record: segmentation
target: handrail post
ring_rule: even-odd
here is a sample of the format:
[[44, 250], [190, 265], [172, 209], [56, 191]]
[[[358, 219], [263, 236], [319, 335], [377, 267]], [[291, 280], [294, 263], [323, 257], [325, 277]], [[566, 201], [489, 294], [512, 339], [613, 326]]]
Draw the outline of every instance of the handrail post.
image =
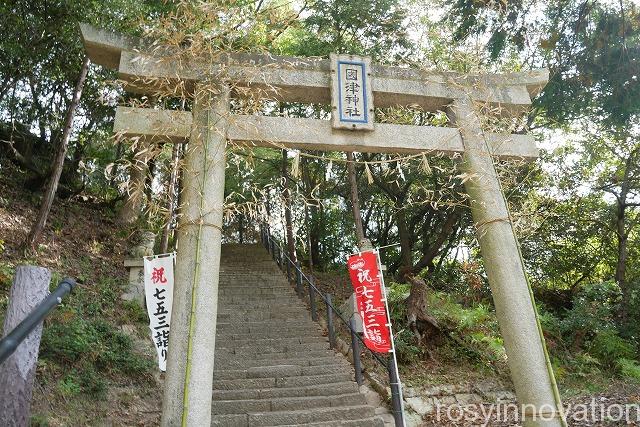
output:
[[360, 350], [357, 336], [355, 330], [356, 326], [355, 321], [352, 317], [350, 320], [350, 329], [351, 335], [352, 353], [355, 372], [355, 380], [359, 386], [363, 384], [363, 378], [361, 361], [360, 356]]
[[72, 291], [76, 286], [75, 280], [71, 278], [65, 278], [59, 283], [58, 287], [36, 306], [12, 331], [8, 332], [6, 336], [0, 340], [0, 365], [17, 349], [20, 344], [43, 320], [55, 307], [61, 304], [62, 298]]
[[279, 244], [275, 247], [277, 247], [277, 261], [276, 259], [279, 268], [282, 270], [282, 250], [280, 244]]
[[388, 368], [390, 382], [391, 396], [393, 417], [394, 417], [396, 427], [404, 427], [404, 423], [402, 411], [402, 404], [400, 394], [400, 386], [399, 381], [397, 376], [397, 372], [395, 362], [395, 358], [391, 355], [390, 355], [387, 368]]
[[302, 288], [302, 282], [301, 265], [299, 261], [296, 264], [296, 291], [299, 297], [301, 297], [303, 293]]
[[327, 325], [330, 348], [332, 349], [336, 348], [336, 338], [334, 326], [333, 311], [331, 296], [328, 292], [325, 296], [326, 307], [327, 319]]
[[315, 298], [315, 290], [313, 284], [314, 281], [312, 275], [311, 277], [310, 275], [308, 284], [309, 300], [311, 312], [311, 316], [313, 321], [318, 321], [318, 316]]
[[284, 251], [281, 245], [278, 246], [279, 256], [279, 262], [280, 268], [283, 272], [285, 267], [284, 264], [285, 260]]

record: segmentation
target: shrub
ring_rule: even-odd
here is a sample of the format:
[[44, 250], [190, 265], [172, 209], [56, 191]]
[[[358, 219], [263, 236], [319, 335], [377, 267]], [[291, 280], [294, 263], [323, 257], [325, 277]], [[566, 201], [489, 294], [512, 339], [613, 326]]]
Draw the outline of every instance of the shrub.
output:
[[30, 426], [33, 427], [49, 427], [49, 423], [45, 415], [36, 414], [31, 416], [30, 421]]
[[635, 350], [632, 344], [629, 343], [622, 338], [618, 336], [617, 332], [610, 330], [606, 330], [596, 334], [589, 348], [589, 353], [598, 359], [605, 366], [615, 367], [618, 360], [623, 359], [633, 359], [635, 355]]
[[569, 337], [574, 337], [592, 334], [596, 334], [601, 331], [611, 329], [615, 327], [615, 317], [621, 298], [621, 292], [618, 286], [615, 282], [603, 282], [601, 283], [589, 284], [585, 285], [578, 291], [573, 299], [573, 308], [567, 312], [567, 314], [561, 323], [561, 329], [564, 334]]
[[123, 301], [124, 315], [125, 318], [132, 322], [147, 324], [149, 324], [148, 315], [145, 309], [136, 301]]
[[84, 357], [98, 348], [99, 338], [96, 332], [86, 320], [76, 318], [64, 323], [59, 323], [47, 324], [43, 331], [41, 345], [41, 357], [49, 359], [58, 363], [73, 363]]
[[80, 385], [77, 380], [76, 376], [72, 372], [60, 380], [58, 384], [58, 387], [63, 395], [68, 396], [74, 396], [79, 394], [82, 390]]
[[640, 365], [635, 360], [625, 359], [624, 358], [617, 361], [617, 366], [622, 376], [640, 382]]
[[133, 352], [133, 347], [131, 338], [106, 321], [99, 319], [87, 320], [72, 316], [69, 320], [53, 323], [44, 328], [41, 344], [41, 360], [54, 363], [62, 367], [67, 373], [58, 385], [63, 394], [72, 395], [82, 392], [94, 397], [100, 397], [106, 389], [105, 375], [118, 373], [141, 378], [153, 368], [153, 361]]
[[416, 341], [414, 334], [408, 329], [402, 329], [394, 333], [394, 342], [396, 351], [399, 361], [399, 363], [406, 364], [413, 362], [423, 355], [423, 349], [415, 345]]

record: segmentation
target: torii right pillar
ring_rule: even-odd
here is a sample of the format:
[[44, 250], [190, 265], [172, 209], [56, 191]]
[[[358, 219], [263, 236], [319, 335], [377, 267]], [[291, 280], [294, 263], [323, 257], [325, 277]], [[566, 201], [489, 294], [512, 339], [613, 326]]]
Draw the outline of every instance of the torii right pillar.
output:
[[507, 355], [511, 375], [526, 427], [566, 427], [562, 409], [562, 405], [538, 320], [532, 293], [529, 286], [518, 242], [514, 230], [505, 197], [482, 129], [481, 121], [471, 99], [455, 99], [450, 108], [450, 116], [459, 128], [464, 142], [464, 151], [462, 165], [463, 171], [472, 177], [465, 182], [465, 188], [470, 198], [470, 205], [482, 254]]

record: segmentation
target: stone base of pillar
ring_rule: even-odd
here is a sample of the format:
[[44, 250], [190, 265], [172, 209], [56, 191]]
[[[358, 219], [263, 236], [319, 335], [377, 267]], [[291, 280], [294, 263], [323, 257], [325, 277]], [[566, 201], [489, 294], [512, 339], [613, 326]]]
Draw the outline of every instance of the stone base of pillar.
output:
[[143, 259], [126, 259], [124, 262], [124, 266], [129, 270], [129, 277], [127, 285], [123, 288], [125, 292], [120, 297], [126, 301], [136, 301], [141, 307], [145, 307], [144, 278], [144, 263]]

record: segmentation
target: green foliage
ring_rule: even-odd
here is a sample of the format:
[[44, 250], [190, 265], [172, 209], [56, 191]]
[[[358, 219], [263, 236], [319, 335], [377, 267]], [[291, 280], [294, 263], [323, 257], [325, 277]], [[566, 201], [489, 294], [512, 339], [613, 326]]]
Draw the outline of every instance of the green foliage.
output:
[[15, 272], [15, 268], [12, 264], [4, 262], [0, 262], [0, 289], [9, 289], [12, 283]]
[[394, 331], [394, 341], [399, 362], [405, 364], [409, 364], [415, 361], [423, 355], [423, 350], [416, 345], [416, 339], [413, 333], [408, 329], [402, 326], [406, 325], [406, 308], [405, 301], [409, 294], [410, 286], [406, 284], [400, 284], [391, 282], [387, 289], [388, 293], [387, 296], [391, 320], [396, 329]]
[[[439, 323], [447, 330], [453, 331], [468, 346], [467, 350], [459, 347], [456, 351], [469, 355], [471, 349], [487, 358], [481, 362], [504, 360], [505, 356], [504, 343], [497, 330], [497, 322], [494, 315], [489, 306], [481, 303], [466, 307], [456, 301], [455, 297], [444, 292], [429, 292], [427, 305], [429, 314], [434, 316]], [[410, 285], [391, 282], [388, 287], [388, 301], [394, 325], [406, 325], [406, 307], [405, 300], [409, 295]], [[396, 332], [396, 345], [401, 358], [406, 364], [422, 356], [425, 351], [417, 346], [415, 337], [409, 329], [401, 329]]]
[[79, 394], [83, 391], [80, 385], [76, 380], [76, 378], [72, 375], [68, 375], [58, 382], [58, 387], [63, 395], [68, 396], [74, 396]]
[[416, 345], [416, 339], [412, 332], [409, 329], [403, 328], [397, 331], [394, 331], [394, 342], [399, 363], [406, 364], [414, 363], [423, 356], [424, 350]]
[[75, 316], [66, 321], [47, 325], [43, 332], [41, 347], [41, 356], [50, 361], [66, 366], [74, 366], [80, 371], [90, 371], [94, 368], [102, 373], [122, 373], [133, 376], [142, 377], [147, 374], [152, 366], [152, 362], [132, 352], [132, 339], [110, 324], [100, 319], [94, 319], [86, 320]]
[[410, 285], [391, 282], [388, 287], [388, 295], [387, 293], [388, 302], [396, 307], [397, 304], [397, 310], [404, 310], [404, 302], [409, 295], [410, 289]]
[[135, 321], [140, 321], [143, 315], [142, 310], [126, 303], [122, 308], [118, 297], [119, 282], [109, 279], [103, 279], [91, 288], [82, 286], [68, 298], [65, 304], [47, 318], [43, 331], [40, 350], [40, 363], [44, 366], [62, 370], [63, 376], [58, 385], [61, 392], [69, 396], [83, 393], [95, 398], [102, 396], [106, 390], [108, 378], [119, 375], [147, 382], [155, 363], [150, 359], [134, 352], [132, 338], [118, 329], [109, 319], [117, 319], [117, 313]]
[[601, 362], [603, 366], [615, 367], [618, 360], [623, 359], [633, 359], [636, 355], [636, 350], [633, 345], [626, 341], [617, 334], [617, 332], [610, 330], [606, 330], [596, 334], [589, 347], [589, 352]]
[[583, 286], [577, 293], [573, 300], [573, 307], [566, 314], [560, 325], [562, 331], [568, 336], [573, 336], [578, 333], [591, 334], [597, 334], [601, 331], [606, 332], [615, 326], [615, 316], [620, 300], [620, 289], [614, 282], [604, 282], [602, 283], [588, 284]]
[[35, 414], [31, 416], [30, 421], [30, 426], [33, 427], [49, 427], [49, 424], [50, 425], [46, 416], [38, 414]]
[[84, 393], [93, 398], [98, 398], [103, 397], [107, 389], [107, 384], [103, 377], [91, 367], [86, 368], [81, 370], [73, 369], [62, 378], [58, 383], [58, 387], [63, 395], [71, 397]]
[[622, 376], [628, 378], [632, 379], [637, 382], [640, 382], [640, 364], [636, 360], [624, 359], [619, 359], [617, 362], [618, 369], [619, 369]]
[[144, 308], [136, 301], [124, 301], [122, 305], [125, 312], [124, 317], [128, 319], [132, 322], [142, 323], [144, 324], [148, 323], [148, 314]]
[[603, 366], [599, 360], [588, 353], [584, 352], [580, 352], [573, 357], [567, 358], [565, 364], [567, 372], [570, 372], [573, 377], [583, 378], [600, 373], [601, 366]]
[[376, 0], [369, 2], [363, 2], [344, 0], [317, 0], [310, 5], [311, 13], [302, 21], [304, 30], [296, 29], [286, 38], [282, 40], [281, 50], [293, 55], [310, 56], [328, 56], [330, 52], [356, 54], [373, 56], [378, 62], [388, 62], [391, 56], [402, 57], [411, 46], [403, 22], [407, 13], [396, 0]]

